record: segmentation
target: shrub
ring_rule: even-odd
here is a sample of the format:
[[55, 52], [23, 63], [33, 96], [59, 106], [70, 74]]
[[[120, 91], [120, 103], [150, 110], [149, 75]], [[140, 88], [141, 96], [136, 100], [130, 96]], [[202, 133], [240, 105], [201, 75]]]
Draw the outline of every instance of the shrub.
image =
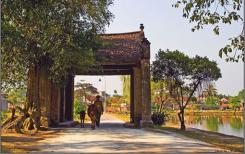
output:
[[164, 124], [165, 120], [166, 122], [167, 115], [163, 112], [156, 112], [152, 114], [151, 118], [153, 122], [154, 125], [160, 125]]
[[86, 107], [85, 103], [80, 104], [82, 103], [77, 99], [75, 99], [74, 102], [74, 117], [75, 119], [79, 119], [80, 117], [79, 113], [82, 111], [86, 111]]

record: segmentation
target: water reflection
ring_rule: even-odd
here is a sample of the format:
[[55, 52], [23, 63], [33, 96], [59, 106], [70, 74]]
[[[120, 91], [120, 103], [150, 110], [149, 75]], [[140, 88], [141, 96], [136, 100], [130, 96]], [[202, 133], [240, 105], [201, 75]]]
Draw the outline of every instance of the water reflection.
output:
[[211, 131], [216, 131], [214, 132], [218, 131], [219, 126], [220, 122], [219, 118], [217, 117], [207, 117], [206, 120], [207, 129]]
[[[244, 126], [244, 120], [242, 116], [202, 116], [193, 115], [189, 116], [185, 116], [186, 126], [194, 128], [216, 132], [222, 133], [224, 134], [236, 136], [240, 137], [244, 137], [244, 130], [243, 132]], [[169, 121], [165, 124], [172, 124], [176, 125], [179, 124], [178, 117], [176, 116], [171, 116]]]

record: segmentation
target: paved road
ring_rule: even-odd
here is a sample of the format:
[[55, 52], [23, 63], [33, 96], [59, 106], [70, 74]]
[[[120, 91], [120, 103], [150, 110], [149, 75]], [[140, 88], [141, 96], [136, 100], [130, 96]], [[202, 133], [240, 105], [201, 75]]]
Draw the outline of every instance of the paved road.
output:
[[167, 134], [152, 132], [141, 129], [130, 129], [122, 127], [123, 122], [114, 118], [113, 116], [109, 115], [104, 115], [102, 122], [101, 127], [95, 130], [91, 130], [87, 124], [85, 128], [65, 128], [64, 132], [54, 138], [47, 139], [40, 142], [42, 150], [41, 153], [106, 153], [168, 153], [225, 153], [223, 150], [215, 148], [208, 144], [190, 139], [180, 137], [174, 134]]

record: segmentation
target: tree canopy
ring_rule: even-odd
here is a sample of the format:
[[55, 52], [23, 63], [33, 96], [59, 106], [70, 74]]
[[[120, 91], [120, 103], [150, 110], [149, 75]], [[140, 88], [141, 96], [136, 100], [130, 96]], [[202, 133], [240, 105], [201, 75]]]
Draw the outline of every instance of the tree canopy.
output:
[[85, 69], [94, 64], [94, 53], [99, 44], [97, 33], [103, 33], [105, 25], [108, 25], [113, 16], [108, 7], [112, 4], [112, 0], [88, 0], [66, 1], [67, 0], [57, 1], [50, 0], [44, 1], [29, 1], [25, 0], [21, 1], [3, 0], [2, 3], [2, 12], [1, 16], [2, 22], [2, 29], [1, 33], [2, 39], [1, 54], [2, 68], [1, 73], [2, 83], [2, 88], [13, 87], [20, 87], [25, 85], [28, 70], [31, 66], [39, 64], [43, 60], [46, 66], [48, 65], [50, 78], [55, 82], [62, 83], [68, 73], [72, 74], [77, 69]]
[[93, 95], [91, 96], [99, 94], [98, 89], [91, 84], [90, 83], [82, 82], [83, 80], [82, 81], [77, 83], [75, 86], [76, 90], [75, 91], [75, 98], [81, 101], [81, 99], [83, 99], [82, 101], [86, 102], [88, 98], [86, 97]]
[[[197, 30], [203, 29], [204, 27], [208, 25], [212, 25], [213, 26], [213, 30], [216, 35], [219, 35], [221, 25], [224, 24], [229, 25], [234, 23], [243, 21], [242, 12], [241, 10], [242, 6], [242, 0], [178, 0], [173, 6], [176, 8], [183, 8], [183, 17], [189, 19], [190, 24], [191, 23], [195, 23], [195, 25], [192, 29], [193, 32]], [[220, 49], [219, 54], [220, 57], [226, 56], [226, 61], [233, 61], [238, 62], [241, 58], [244, 62], [244, 38], [243, 33], [241, 27], [241, 31], [240, 35], [229, 38], [229, 44], [225, 45], [224, 47]]]
[[[176, 84], [182, 84], [180, 85], [186, 84], [190, 86], [196, 86], [205, 81], [209, 81], [216, 80], [221, 77], [220, 69], [217, 67], [217, 63], [215, 61], [211, 61], [206, 57], [201, 57], [197, 55], [193, 58], [191, 58], [183, 53], [177, 50], [173, 51], [171, 51], [167, 49], [166, 51], [160, 50], [159, 51], [156, 56], [156, 59], [153, 63], [151, 68], [152, 70], [153, 80], [163, 80], [167, 79], [174, 80], [178, 83]], [[187, 82], [189, 81], [194, 81], [192, 82]]]

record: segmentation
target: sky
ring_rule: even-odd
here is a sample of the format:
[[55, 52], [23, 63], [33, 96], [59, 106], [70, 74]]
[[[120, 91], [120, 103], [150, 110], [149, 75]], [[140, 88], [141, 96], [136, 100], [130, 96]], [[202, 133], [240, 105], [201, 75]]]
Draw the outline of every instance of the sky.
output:
[[[159, 49], [163, 50], [168, 49], [174, 50], [177, 49], [192, 57], [196, 55], [206, 56], [211, 60], [216, 60], [221, 71], [223, 77], [214, 83], [219, 93], [230, 95], [236, 95], [243, 87], [243, 83], [244, 75], [242, 62], [237, 63], [227, 62], [219, 57], [218, 54], [219, 49], [225, 46], [228, 42], [228, 38], [239, 35], [242, 31], [242, 23], [235, 23], [229, 26], [225, 25], [222, 26], [219, 37], [213, 34], [212, 27], [205, 27], [203, 30], [195, 32], [191, 32], [192, 24], [190, 24], [188, 20], [182, 17], [182, 9], [177, 9], [172, 7], [174, 0], [115, 0], [113, 6], [110, 7], [111, 12], [114, 14], [114, 18], [110, 25], [106, 29], [106, 33], [121, 33], [134, 31], [138, 31], [141, 23], [143, 23], [145, 28], [144, 31], [147, 38], [151, 43], [151, 62], [155, 60], [155, 55]], [[115, 89], [120, 94], [122, 94], [122, 83], [119, 76], [76, 76], [75, 81], [76, 82], [82, 79], [92, 84], [100, 90], [105, 90], [112, 95]], [[99, 82], [99, 78], [101, 78], [101, 82]]]

